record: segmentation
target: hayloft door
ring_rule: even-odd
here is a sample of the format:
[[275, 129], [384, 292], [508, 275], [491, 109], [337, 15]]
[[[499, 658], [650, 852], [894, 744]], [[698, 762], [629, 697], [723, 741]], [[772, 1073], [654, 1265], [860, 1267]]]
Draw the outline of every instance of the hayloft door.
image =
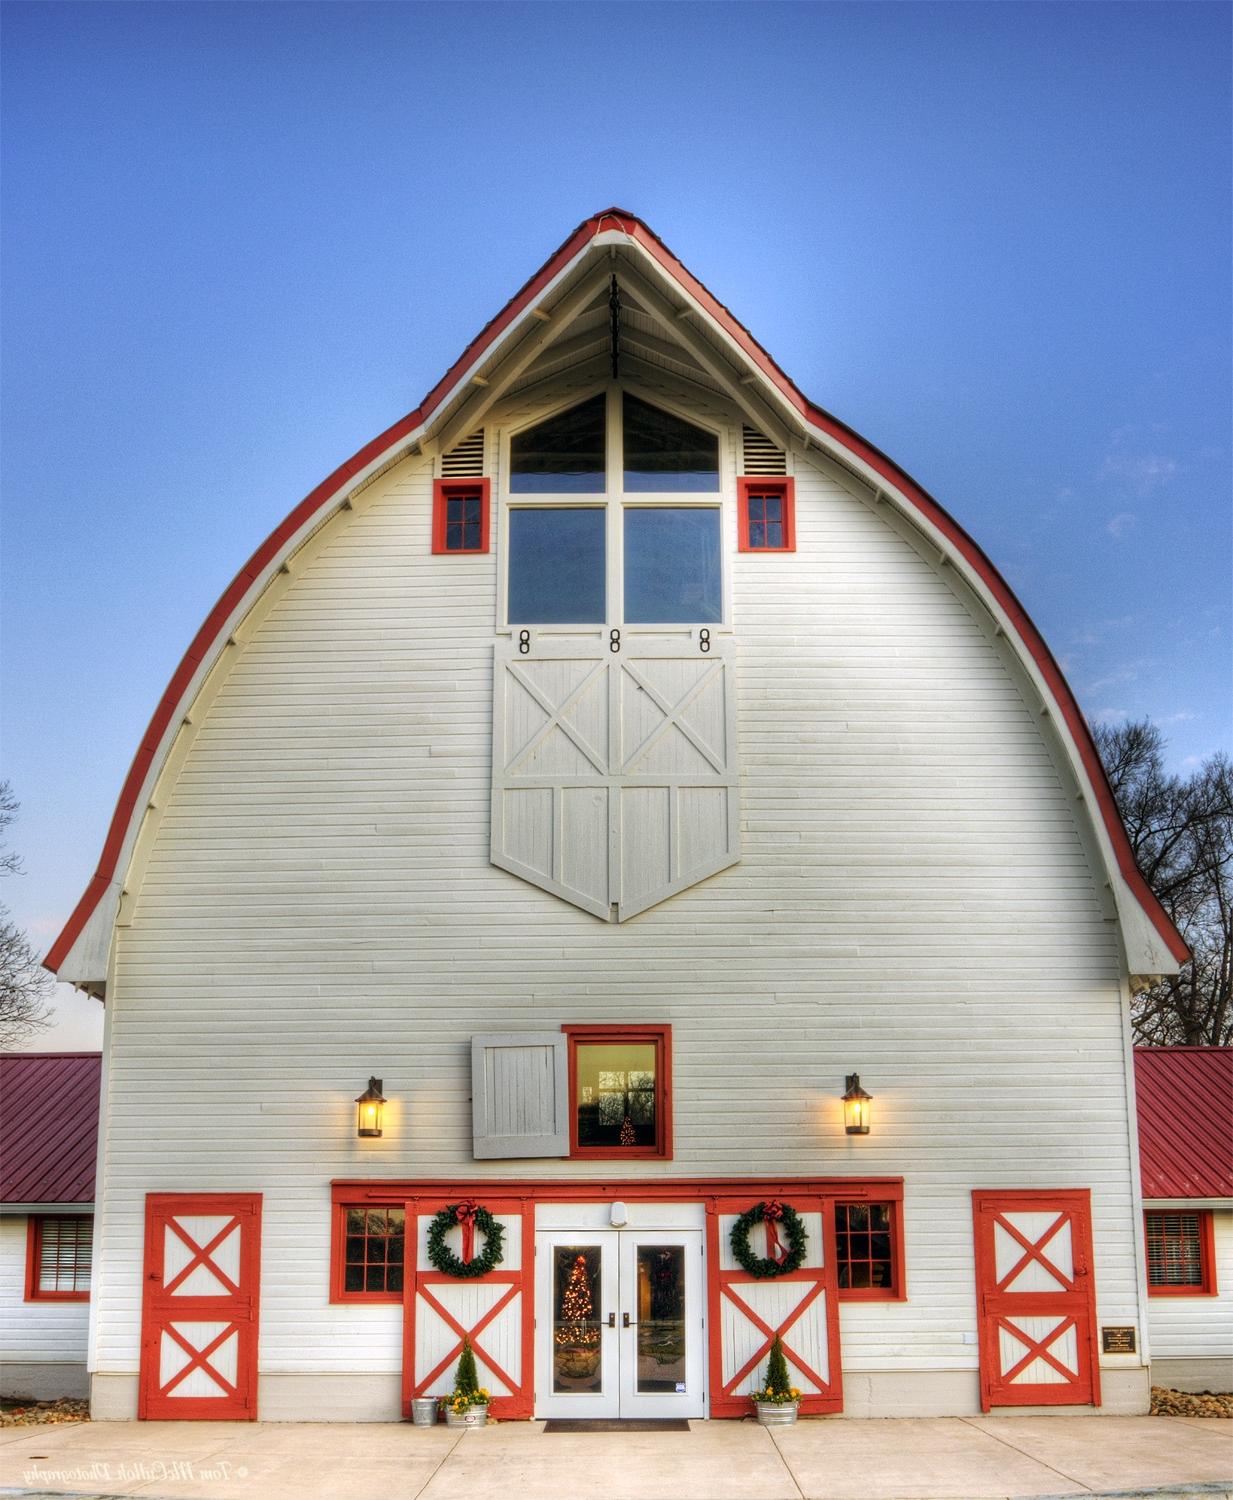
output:
[[139, 1414], [140, 1419], [256, 1420], [257, 1414], [257, 1375], [261, 1194], [151, 1194], [147, 1196]]
[[701, 1231], [570, 1230], [537, 1235], [536, 1416], [588, 1420], [626, 1418], [700, 1418], [705, 1415], [703, 1321], [703, 1248]]
[[1089, 1195], [1087, 1191], [973, 1192], [982, 1410], [1003, 1406], [1100, 1404]]

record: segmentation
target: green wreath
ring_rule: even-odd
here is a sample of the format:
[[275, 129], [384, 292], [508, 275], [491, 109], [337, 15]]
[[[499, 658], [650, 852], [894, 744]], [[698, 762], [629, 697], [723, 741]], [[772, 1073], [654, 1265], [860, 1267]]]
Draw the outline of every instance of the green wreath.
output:
[[[730, 1244], [735, 1259], [746, 1272], [757, 1279], [767, 1279], [789, 1274], [799, 1269], [805, 1257], [807, 1238], [805, 1227], [796, 1211], [788, 1204], [773, 1200], [756, 1204], [737, 1219], [731, 1231]], [[786, 1252], [782, 1260], [756, 1256], [750, 1247], [749, 1236], [754, 1225], [770, 1221], [778, 1225], [786, 1242]]]
[[[434, 1216], [428, 1230], [427, 1247], [429, 1262], [440, 1272], [460, 1279], [482, 1277], [502, 1262], [504, 1227], [484, 1208], [476, 1204], [462, 1203], [449, 1205]], [[478, 1229], [484, 1236], [483, 1250], [466, 1261], [455, 1255], [446, 1245], [445, 1236], [450, 1229], [461, 1224], [466, 1234], [468, 1216], [473, 1231]]]

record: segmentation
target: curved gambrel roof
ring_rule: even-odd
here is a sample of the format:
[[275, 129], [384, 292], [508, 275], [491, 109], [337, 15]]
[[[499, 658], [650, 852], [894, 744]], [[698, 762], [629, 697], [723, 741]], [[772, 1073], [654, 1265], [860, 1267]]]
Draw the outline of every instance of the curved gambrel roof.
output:
[[[111, 931], [136, 839], [158, 775], [192, 703], [231, 634], [290, 555], [361, 487], [414, 449], [430, 453], [474, 424], [476, 395], [491, 383], [486, 375], [513, 350], [531, 350], [518, 368], [530, 362], [558, 312], [558, 330], [581, 303], [578, 278], [584, 270], [620, 253], [623, 267], [661, 303], [661, 311], [692, 326], [695, 354], [736, 391], [752, 392], [778, 428], [842, 464], [884, 501], [894, 504], [936, 544], [942, 557], [959, 570], [1014, 648], [1051, 717], [1088, 806], [1121, 925], [1130, 973], [1172, 973], [1189, 955], [1184, 941], [1139, 872], [1084, 717], [1052, 654], [1014, 593], [982, 549], [930, 495], [885, 454], [827, 411], [808, 400], [741, 323], [698, 281], [643, 221], [615, 207], [585, 220], [489, 323], [415, 409], [360, 449], [303, 499], [242, 566], [194, 638], [155, 710], [125, 781], [95, 874], [44, 962], [65, 979], [100, 990], [105, 978]], [[594, 288], [590, 277], [581, 284], [584, 295]]]

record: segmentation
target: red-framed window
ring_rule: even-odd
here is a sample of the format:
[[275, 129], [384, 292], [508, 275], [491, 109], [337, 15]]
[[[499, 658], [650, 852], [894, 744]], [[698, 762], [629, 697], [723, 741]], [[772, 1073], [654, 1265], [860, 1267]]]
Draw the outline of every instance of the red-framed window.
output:
[[792, 552], [796, 550], [795, 531], [794, 480], [790, 477], [741, 477], [737, 479], [738, 497], [738, 549], [743, 552]]
[[838, 1201], [834, 1204], [838, 1293], [840, 1300], [905, 1300], [901, 1202], [861, 1200], [857, 1201]]
[[335, 1203], [331, 1253], [331, 1302], [402, 1303], [405, 1260], [405, 1210], [401, 1207]]
[[1217, 1294], [1212, 1213], [1206, 1210], [1145, 1211], [1145, 1234], [1147, 1251], [1149, 1296], [1208, 1296]]
[[31, 1215], [28, 1220], [25, 1300], [87, 1301], [90, 1293], [93, 1215]]
[[455, 554], [470, 555], [487, 553], [489, 549], [490, 483], [486, 477], [460, 479], [438, 479], [433, 482], [433, 506], [432, 550], [434, 554]]
[[666, 1025], [590, 1026], [567, 1026], [570, 1105], [570, 1156], [583, 1159], [672, 1158], [671, 1101], [671, 1027]]

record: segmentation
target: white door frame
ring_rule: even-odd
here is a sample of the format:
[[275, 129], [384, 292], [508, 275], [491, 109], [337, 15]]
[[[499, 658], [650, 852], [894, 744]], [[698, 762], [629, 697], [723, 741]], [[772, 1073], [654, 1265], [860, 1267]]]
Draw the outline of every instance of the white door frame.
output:
[[[624, 1418], [701, 1418], [707, 1415], [705, 1384], [706, 1358], [704, 1233], [699, 1229], [675, 1230], [606, 1228], [540, 1231], [536, 1236], [535, 1416], [539, 1418], [611, 1419]], [[684, 1253], [685, 1291], [685, 1378], [683, 1391], [643, 1393], [638, 1391], [638, 1247], [680, 1245]], [[599, 1324], [599, 1392], [553, 1391], [554, 1318], [553, 1287], [554, 1252], [561, 1247], [597, 1248], [601, 1256], [593, 1316]]]

